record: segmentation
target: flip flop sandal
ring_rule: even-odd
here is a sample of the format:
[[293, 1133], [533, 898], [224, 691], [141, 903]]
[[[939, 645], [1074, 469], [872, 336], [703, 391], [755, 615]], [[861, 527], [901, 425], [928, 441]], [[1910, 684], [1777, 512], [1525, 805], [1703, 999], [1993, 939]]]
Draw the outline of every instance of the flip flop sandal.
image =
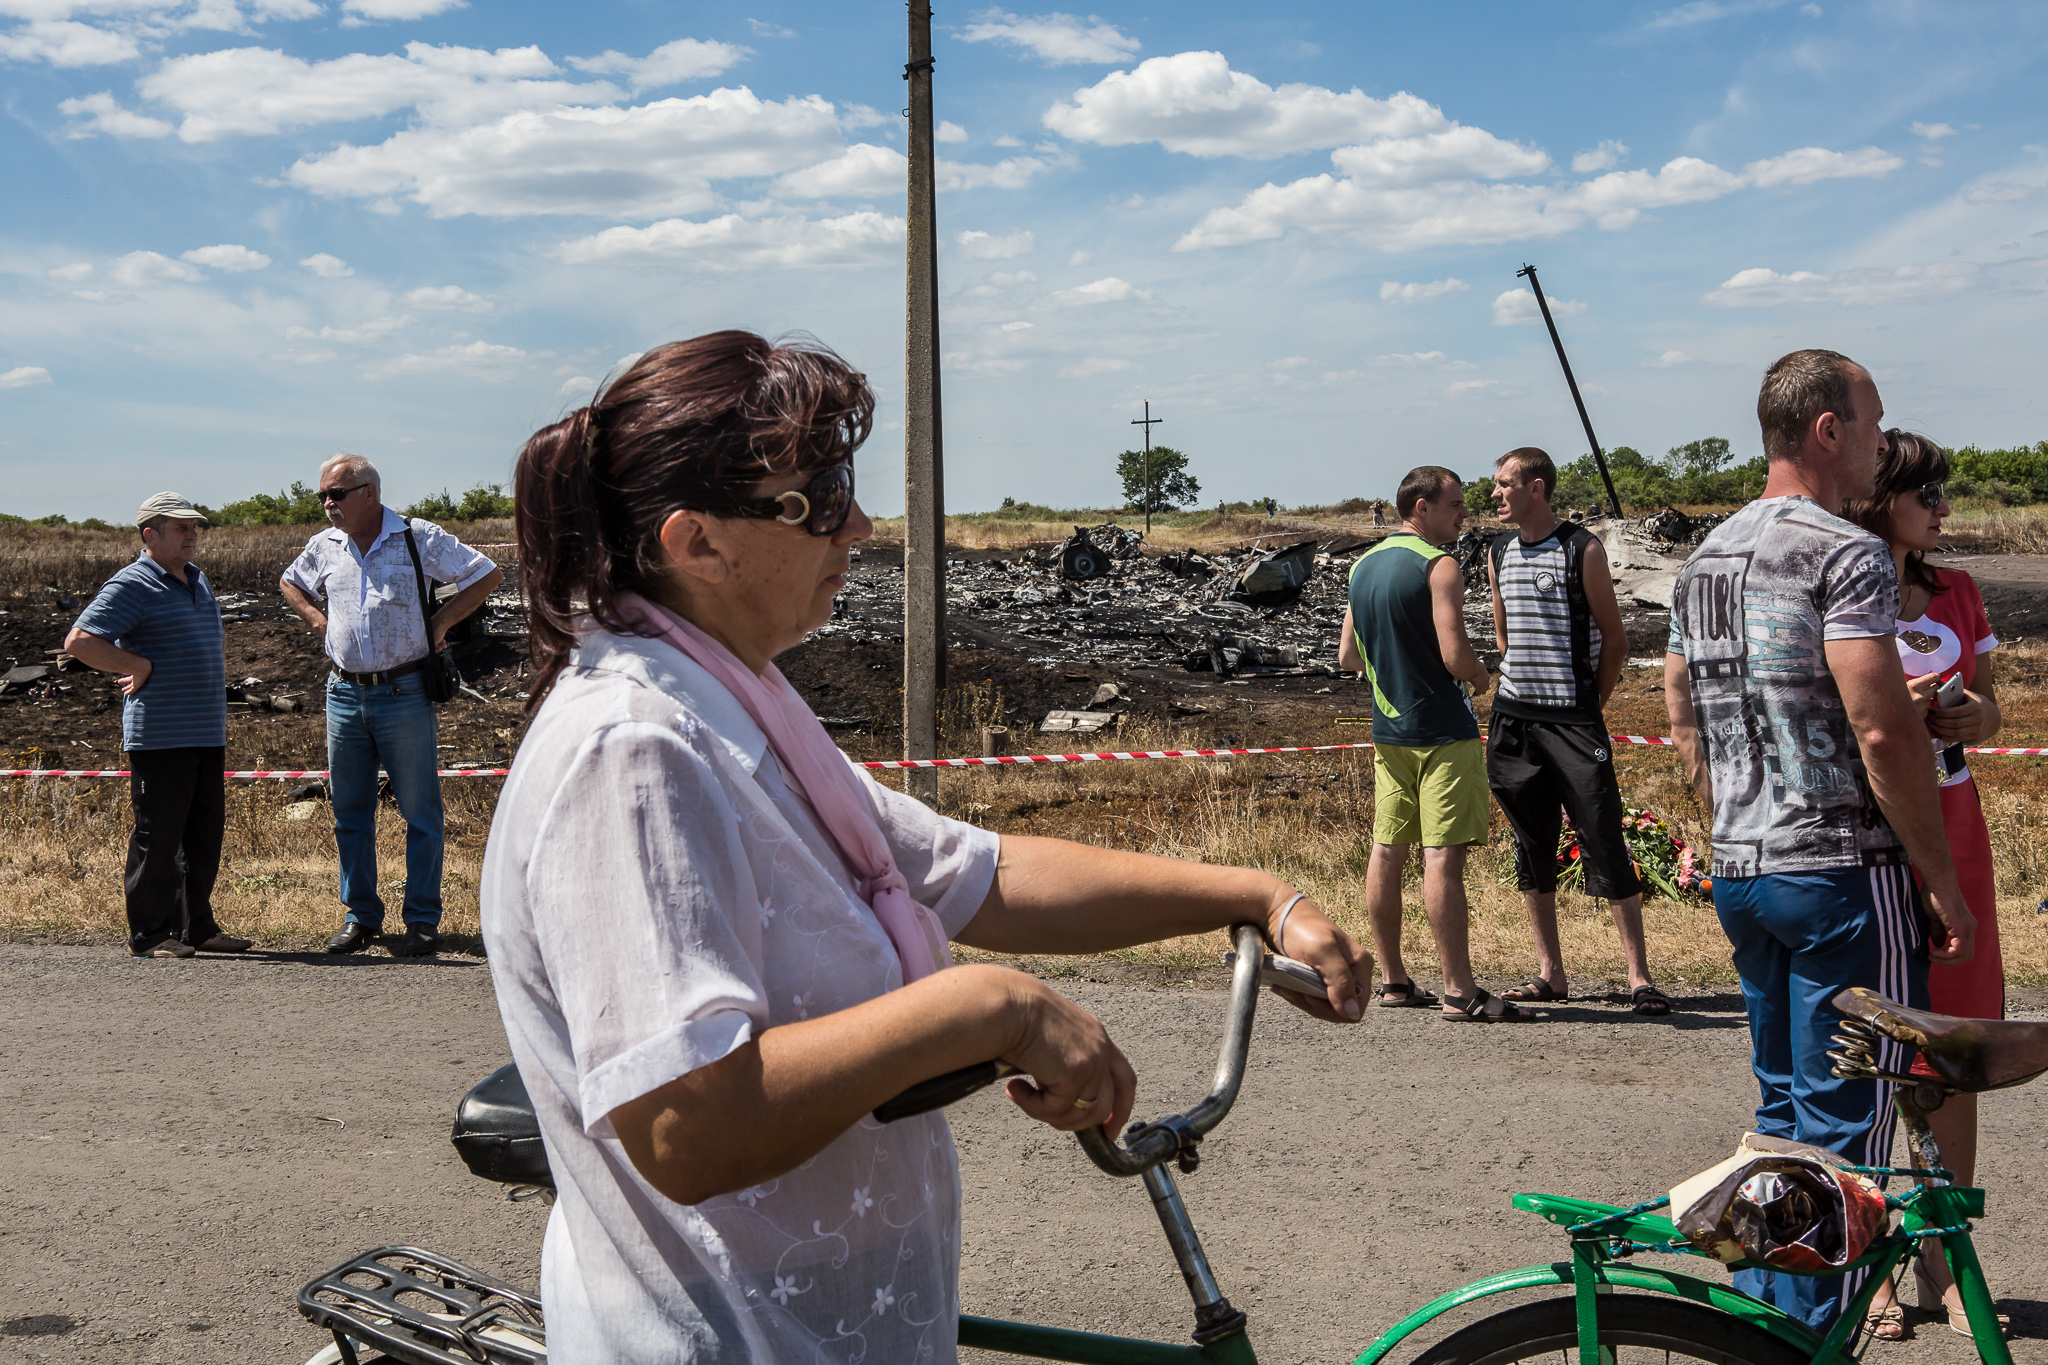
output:
[[1436, 1007], [1441, 1003], [1438, 996], [1420, 989], [1412, 980], [1406, 982], [1384, 983], [1379, 989], [1377, 1002], [1380, 1008], [1413, 1008]]
[[1536, 1003], [1560, 1003], [1570, 1001], [1569, 992], [1557, 992], [1540, 976], [1532, 976], [1516, 986], [1500, 992], [1500, 998], [1507, 1001], [1520, 1001]]
[[1442, 1012], [1441, 1017], [1448, 1021], [1483, 1023], [1529, 1022], [1545, 1017], [1539, 1013], [1523, 1010], [1503, 999], [1501, 1012], [1497, 1015], [1486, 1013], [1486, 1005], [1494, 998], [1486, 990], [1475, 986], [1474, 995], [1468, 999], [1460, 998], [1445, 991], [1442, 1002], [1452, 1007], [1451, 1011]]
[[1632, 1009], [1635, 1014], [1647, 1017], [1661, 1017], [1669, 1014], [1672, 1008], [1670, 1000], [1653, 984], [1636, 987], [1632, 993]]

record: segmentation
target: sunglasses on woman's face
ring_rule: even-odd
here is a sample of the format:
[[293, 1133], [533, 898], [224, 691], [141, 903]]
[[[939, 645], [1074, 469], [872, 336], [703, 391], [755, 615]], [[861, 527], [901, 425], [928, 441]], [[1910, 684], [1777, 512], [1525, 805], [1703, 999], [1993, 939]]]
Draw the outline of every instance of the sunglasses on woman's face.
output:
[[1930, 510], [1938, 508], [1944, 499], [1944, 485], [1940, 482], [1929, 482], [1920, 486], [1917, 493], [1918, 500], [1922, 506]]
[[855, 499], [855, 478], [852, 462], [846, 462], [821, 472], [801, 490], [794, 490], [769, 498], [741, 500], [733, 505], [729, 515], [778, 521], [787, 525], [802, 525], [812, 536], [830, 536], [839, 531], [849, 518]]

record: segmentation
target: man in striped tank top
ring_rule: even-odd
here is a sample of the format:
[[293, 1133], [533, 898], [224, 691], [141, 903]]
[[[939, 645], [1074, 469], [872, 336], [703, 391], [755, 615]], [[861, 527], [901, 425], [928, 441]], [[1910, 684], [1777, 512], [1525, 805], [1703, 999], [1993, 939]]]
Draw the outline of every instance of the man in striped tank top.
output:
[[1563, 816], [1569, 814], [1581, 854], [1586, 893], [1607, 899], [1623, 946], [1636, 1014], [1669, 1014], [1670, 1002], [1651, 982], [1641, 917], [1642, 885], [1624, 840], [1622, 803], [1602, 710], [1625, 665], [1627, 641], [1604, 546], [1583, 527], [1557, 518], [1550, 507], [1557, 471], [1547, 452], [1523, 446], [1497, 459], [1492, 501], [1502, 521], [1519, 529], [1497, 536], [1488, 559], [1496, 642], [1502, 654], [1499, 685], [1489, 719], [1487, 751], [1488, 785], [1514, 831], [1516, 872], [1537, 949], [1538, 971], [1504, 997], [1546, 1003], [1569, 997], [1556, 920], [1556, 857]]

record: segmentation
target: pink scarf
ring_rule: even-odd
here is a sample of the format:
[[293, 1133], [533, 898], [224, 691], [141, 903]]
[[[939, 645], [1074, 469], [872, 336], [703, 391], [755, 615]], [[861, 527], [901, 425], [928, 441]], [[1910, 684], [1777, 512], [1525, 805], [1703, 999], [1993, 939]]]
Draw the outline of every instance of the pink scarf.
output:
[[738, 700], [767, 738], [791, 786], [817, 816], [896, 951], [905, 985], [952, 964], [942, 925], [930, 910], [913, 900], [874, 815], [863, 780], [830, 739], [822, 725], [772, 662], [759, 677], [719, 642], [689, 622], [641, 596], [628, 593], [618, 599], [623, 616], [665, 640], [705, 669]]

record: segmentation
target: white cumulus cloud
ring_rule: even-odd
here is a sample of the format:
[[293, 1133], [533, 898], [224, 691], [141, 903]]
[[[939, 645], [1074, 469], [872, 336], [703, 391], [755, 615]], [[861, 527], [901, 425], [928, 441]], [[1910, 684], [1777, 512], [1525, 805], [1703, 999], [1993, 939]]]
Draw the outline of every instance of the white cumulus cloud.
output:
[[1869, 177], [1882, 177], [1904, 165], [1903, 159], [1873, 146], [1850, 152], [1836, 152], [1814, 146], [1747, 164], [1744, 175], [1749, 184], [1763, 189], [1783, 185], [1804, 185], [1827, 179]]
[[329, 341], [355, 345], [362, 345], [380, 340], [403, 328], [411, 319], [406, 315], [388, 315], [350, 324], [324, 326], [317, 331], [295, 325], [287, 328], [285, 334], [288, 339]]
[[271, 263], [271, 257], [240, 244], [222, 244], [185, 251], [180, 257], [184, 261], [229, 273], [240, 273], [267, 268]]
[[321, 252], [302, 259], [299, 264], [317, 276], [324, 278], [343, 278], [354, 275], [354, 269], [341, 259], [328, 253]]
[[1123, 279], [1110, 276], [1079, 286], [1055, 292], [1047, 296], [1046, 302], [1059, 307], [1087, 306], [1138, 299], [1150, 299], [1150, 292], [1139, 289]]
[[1945, 123], [1930, 123], [1916, 122], [1909, 125], [1909, 129], [1914, 135], [1931, 142], [1955, 136], [1958, 130], [1952, 126]]
[[413, 21], [467, 7], [466, 0], [343, 0], [344, 26], [356, 26], [370, 22]]
[[1977, 265], [1966, 261], [1930, 265], [1847, 269], [1829, 276], [1809, 271], [1778, 272], [1762, 267], [1743, 270], [1703, 296], [1705, 301], [1722, 306], [1768, 306], [1796, 304], [1879, 305], [1947, 297], [1975, 285], [1981, 276]]
[[[1513, 325], [1540, 322], [1541, 312], [1533, 292], [1522, 287], [1502, 292], [1492, 303], [1492, 320], [1494, 325]], [[1547, 298], [1552, 317], [1565, 317], [1583, 313], [1587, 307], [1586, 303], [1554, 298]]]
[[851, 197], [873, 198], [904, 193], [908, 171], [908, 158], [894, 149], [867, 143], [856, 143], [828, 160], [784, 174], [774, 182], [774, 190], [783, 195], [807, 198]]
[[404, 354], [367, 366], [362, 373], [366, 379], [380, 380], [451, 372], [499, 382], [513, 378], [522, 361], [528, 359], [527, 352], [515, 347], [477, 340], [465, 344], [448, 346], [429, 352]]
[[108, 274], [116, 283], [132, 288], [168, 283], [195, 282], [204, 278], [200, 270], [188, 263], [171, 259], [158, 252], [144, 250], [128, 253], [109, 263]]
[[1194, 51], [1149, 59], [1130, 71], [1117, 71], [1046, 110], [1045, 126], [1073, 140], [1111, 146], [1156, 142], [1168, 150], [1203, 157], [1231, 156], [1265, 158], [1389, 137], [1413, 137], [1454, 127], [1436, 107], [1404, 91], [1382, 101], [1355, 89], [1344, 93], [1302, 83], [1271, 87], [1247, 74], [1232, 70], [1222, 52]]
[[817, 96], [765, 102], [743, 87], [638, 106], [528, 110], [470, 126], [411, 128], [373, 146], [344, 146], [295, 162], [286, 175], [291, 182], [322, 196], [407, 199], [425, 206], [433, 217], [583, 214], [639, 219], [712, 207], [711, 180], [774, 175], [817, 163], [840, 149], [833, 105]]
[[455, 285], [418, 287], [404, 295], [402, 301], [405, 306], [430, 311], [457, 311], [475, 313], [491, 312], [494, 306], [489, 300]]
[[0, 373], [0, 389], [12, 389], [52, 384], [53, 380], [47, 368], [39, 366], [19, 366]]
[[1574, 172], [1584, 174], [1608, 169], [1618, 164], [1620, 157], [1626, 155], [1630, 149], [1624, 144], [1611, 139], [1600, 142], [1596, 147], [1575, 154], [1570, 163]]
[[1122, 61], [1139, 50], [1140, 42], [1093, 15], [1084, 20], [1061, 12], [1024, 17], [993, 8], [976, 16], [976, 20], [958, 35], [966, 42], [995, 42], [1022, 47], [1048, 65], [1077, 64], [1109, 64]]
[[[79, 67], [116, 64], [136, 59], [140, 52], [135, 41], [126, 35], [66, 19], [35, 20], [0, 35], [0, 60], [22, 62], [45, 61], [56, 67]], [[0, 12], [13, 12], [17, 7], [9, 6]]]
[[1382, 302], [1413, 303], [1430, 302], [1470, 290], [1470, 284], [1456, 277], [1424, 283], [1411, 283], [1384, 281], [1380, 286], [1379, 297]]
[[570, 57], [568, 63], [579, 70], [599, 74], [617, 74], [626, 78], [634, 90], [652, 89], [692, 80], [718, 76], [744, 59], [749, 49], [722, 42], [683, 38], [664, 44], [643, 57], [637, 58], [615, 51], [608, 51], [596, 57]]
[[295, 128], [380, 117], [414, 107], [426, 124], [464, 126], [518, 109], [611, 103], [622, 93], [609, 83], [562, 80], [559, 68], [537, 47], [486, 50], [411, 42], [403, 55], [356, 53], [314, 63], [276, 50], [252, 47], [231, 48], [170, 58], [137, 84], [145, 98], [168, 106], [182, 116], [178, 135], [186, 142], [205, 142], [238, 135], [265, 135]]
[[87, 121], [74, 124], [67, 132], [68, 137], [80, 138], [99, 133], [120, 137], [155, 138], [167, 136], [174, 131], [172, 124], [122, 108], [109, 91], [68, 99], [59, 103], [59, 111], [68, 117]]
[[1690, 354], [1677, 350], [1666, 350], [1656, 357], [1643, 362], [1645, 366], [1662, 368], [1679, 366], [1690, 363], [1693, 358]]
[[979, 230], [960, 231], [955, 240], [961, 255], [967, 259], [988, 260], [1011, 259], [1031, 253], [1036, 245], [1032, 231], [1020, 229], [1000, 236]]
[[963, 143], [969, 141], [969, 134], [962, 126], [947, 120], [941, 120], [934, 131], [934, 141], [940, 143]]
[[641, 228], [619, 226], [560, 245], [555, 254], [567, 264], [637, 264], [670, 262], [723, 271], [763, 269], [856, 269], [900, 263], [905, 220], [868, 210], [833, 218], [814, 220], [799, 217], [747, 218], [731, 213], [703, 222], [672, 218]]

